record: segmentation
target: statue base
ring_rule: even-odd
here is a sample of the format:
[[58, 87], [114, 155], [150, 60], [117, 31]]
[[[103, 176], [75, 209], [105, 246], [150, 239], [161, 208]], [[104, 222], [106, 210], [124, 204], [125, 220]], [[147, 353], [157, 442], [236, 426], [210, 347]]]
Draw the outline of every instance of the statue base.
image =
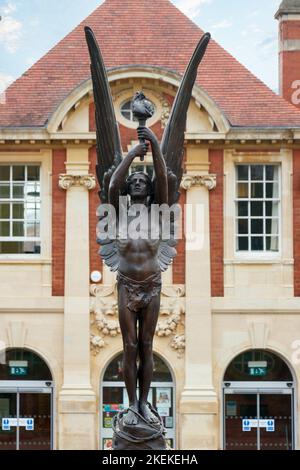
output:
[[147, 422], [140, 414], [136, 413], [138, 419], [138, 423], [134, 425], [128, 425], [124, 423], [125, 415], [128, 411], [127, 409], [121, 412], [114, 418], [113, 425], [114, 434], [113, 439], [113, 450], [168, 450], [168, 446], [165, 437], [165, 429], [162, 420], [156, 411], [151, 406], [151, 411], [158, 417], [159, 421], [157, 424]]

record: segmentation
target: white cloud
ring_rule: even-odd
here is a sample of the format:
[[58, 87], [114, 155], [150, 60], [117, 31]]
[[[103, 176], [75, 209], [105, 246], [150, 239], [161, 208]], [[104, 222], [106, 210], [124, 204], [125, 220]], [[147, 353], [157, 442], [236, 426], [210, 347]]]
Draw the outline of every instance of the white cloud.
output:
[[5, 104], [5, 91], [8, 86], [14, 81], [14, 77], [10, 75], [5, 74], [0, 72], [0, 104]]
[[224, 19], [219, 22], [212, 25], [211, 28], [214, 29], [226, 29], [232, 26], [232, 23], [228, 20]]
[[19, 47], [20, 41], [22, 34], [22, 23], [11, 15], [16, 11], [16, 7], [12, 2], [8, 2], [3, 6], [1, 7], [0, 12], [1, 19], [0, 20], [0, 45], [3, 44], [6, 49], [11, 53], [15, 53]]
[[11, 14], [11, 13], [15, 12], [17, 8], [16, 5], [11, 2], [7, 2], [1, 9], [1, 13], [6, 16]]
[[201, 7], [204, 4], [211, 3], [212, 0], [180, 0], [178, 1], [174, 1], [174, 2], [179, 9], [184, 12], [187, 16], [191, 18], [195, 18], [200, 13]]

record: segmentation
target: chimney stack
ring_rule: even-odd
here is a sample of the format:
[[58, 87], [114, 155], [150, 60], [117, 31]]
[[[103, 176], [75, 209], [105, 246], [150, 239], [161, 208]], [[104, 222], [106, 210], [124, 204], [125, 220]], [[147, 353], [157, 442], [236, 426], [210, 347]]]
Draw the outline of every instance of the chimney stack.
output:
[[280, 95], [300, 109], [300, 0], [283, 0], [280, 5], [275, 17], [279, 22], [279, 83]]

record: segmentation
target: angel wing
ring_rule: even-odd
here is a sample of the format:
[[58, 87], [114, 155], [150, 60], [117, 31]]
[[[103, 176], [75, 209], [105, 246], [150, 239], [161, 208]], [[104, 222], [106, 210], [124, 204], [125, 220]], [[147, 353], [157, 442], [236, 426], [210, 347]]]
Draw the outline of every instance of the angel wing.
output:
[[[161, 143], [161, 150], [166, 162], [168, 179], [168, 204], [170, 207], [178, 201], [180, 196], [180, 187], [183, 171], [182, 167], [184, 150], [184, 136], [186, 125], [187, 112], [189, 106], [193, 88], [197, 75], [198, 66], [203, 58], [211, 37], [209, 33], [205, 33], [199, 42], [189, 63], [174, 102], [168, 123], [165, 129]], [[175, 220], [171, 220], [171, 230], [170, 239], [166, 240], [161, 240], [158, 255], [161, 271], [165, 271], [172, 262], [177, 253], [175, 247], [177, 243], [175, 231]]]
[[[115, 170], [122, 160], [122, 149], [121, 145], [118, 125], [116, 119], [108, 80], [104, 64], [99, 47], [93, 32], [89, 27], [85, 27], [85, 33], [91, 61], [91, 71], [94, 95], [95, 109], [97, 146], [96, 144], [97, 156], [96, 174], [101, 189], [99, 195], [102, 203], [108, 203], [108, 191], [111, 178]], [[106, 264], [114, 271], [118, 270], [119, 260], [117, 247], [115, 241], [102, 236], [104, 235], [97, 226], [97, 241], [101, 246], [99, 252]], [[105, 225], [105, 220], [101, 219], [99, 225], [103, 228]], [[109, 216], [107, 215], [107, 221]]]

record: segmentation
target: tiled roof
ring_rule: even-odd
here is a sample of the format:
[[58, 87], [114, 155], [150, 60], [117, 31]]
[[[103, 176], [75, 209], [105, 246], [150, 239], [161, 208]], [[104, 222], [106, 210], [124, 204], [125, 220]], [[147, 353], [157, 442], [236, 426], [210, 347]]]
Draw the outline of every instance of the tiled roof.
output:
[[[77, 86], [90, 76], [88, 51], [85, 40], [84, 26], [88, 25], [93, 29], [101, 48], [107, 68], [138, 64], [163, 67], [183, 74], [192, 53], [203, 32], [168, 0], [107, 0], [7, 89], [5, 104], [0, 105], [0, 127], [43, 127], [64, 98]], [[278, 127], [300, 127], [300, 111], [273, 92], [219, 45], [212, 40], [198, 74], [197, 82], [217, 104], [233, 126]]]

